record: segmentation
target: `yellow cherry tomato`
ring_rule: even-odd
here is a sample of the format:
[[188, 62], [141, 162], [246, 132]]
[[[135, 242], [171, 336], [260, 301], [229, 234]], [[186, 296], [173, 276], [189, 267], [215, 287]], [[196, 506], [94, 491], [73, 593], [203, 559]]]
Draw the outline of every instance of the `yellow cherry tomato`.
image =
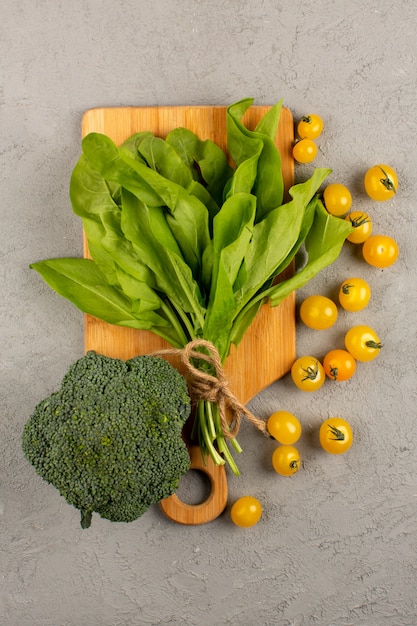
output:
[[298, 135], [302, 138], [306, 138], [312, 140], [316, 139], [322, 132], [324, 124], [322, 119], [319, 115], [315, 114], [311, 114], [302, 117], [297, 126], [297, 131]]
[[277, 440], [280, 444], [290, 445], [294, 444], [300, 437], [302, 430], [301, 424], [296, 416], [287, 411], [277, 411], [270, 415], [267, 422], [267, 429], [269, 434]]
[[347, 236], [347, 240], [355, 244], [359, 244], [364, 242], [370, 237], [372, 233], [373, 223], [369, 215], [363, 212], [359, 211], [352, 211], [345, 219], [351, 222], [354, 229], [352, 233]]
[[310, 328], [318, 330], [322, 330], [330, 328], [336, 322], [338, 315], [337, 305], [330, 299], [321, 295], [313, 295], [306, 298], [302, 303], [300, 307], [300, 317], [303, 323]]
[[348, 351], [357, 361], [364, 362], [368, 362], [374, 359], [378, 356], [383, 345], [380, 340], [376, 332], [370, 327], [366, 325], [356, 325], [348, 330], [345, 336], [345, 346]]
[[365, 174], [364, 181], [365, 191], [370, 198], [377, 201], [385, 201], [393, 198], [398, 188], [398, 178], [394, 169], [388, 165], [384, 164], [377, 164], [369, 169]]
[[340, 217], [345, 215], [350, 210], [352, 203], [352, 197], [350, 191], [345, 185], [338, 183], [333, 183], [324, 188], [323, 199], [326, 210], [332, 215]]
[[242, 528], [248, 528], [257, 524], [261, 517], [262, 513], [262, 506], [259, 501], [259, 500], [251, 496], [243, 496], [233, 503], [230, 513], [231, 519], [234, 524]]
[[275, 471], [282, 476], [290, 476], [294, 474], [299, 470], [301, 461], [299, 452], [294, 446], [288, 445], [280, 445], [274, 451], [272, 457], [272, 464]]
[[293, 148], [293, 156], [296, 161], [303, 164], [312, 162], [316, 158], [317, 154], [317, 148], [316, 144], [312, 140], [304, 138], [296, 142]]
[[370, 265], [379, 268], [385, 268], [394, 264], [398, 258], [399, 252], [398, 244], [393, 238], [386, 235], [373, 235], [364, 242], [362, 249], [363, 259]]
[[326, 376], [331, 379], [337, 381], [345, 381], [351, 378], [354, 374], [356, 370], [356, 362], [353, 356], [347, 350], [339, 349], [335, 349], [328, 352], [323, 359], [323, 366]]
[[326, 378], [324, 370], [322, 365], [317, 358], [310, 356], [302, 356], [297, 359], [292, 366], [291, 371], [291, 376], [294, 383], [301, 391], [312, 392], [321, 388], [324, 383]]
[[341, 306], [346, 310], [352, 312], [360, 311], [366, 308], [370, 300], [371, 294], [371, 289], [368, 283], [363, 278], [349, 278], [341, 284], [339, 292], [339, 301]]
[[346, 452], [351, 446], [353, 442], [353, 434], [350, 424], [344, 419], [338, 417], [334, 417], [328, 419], [322, 423], [319, 433], [320, 444], [325, 451], [332, 454], [340, 454]]

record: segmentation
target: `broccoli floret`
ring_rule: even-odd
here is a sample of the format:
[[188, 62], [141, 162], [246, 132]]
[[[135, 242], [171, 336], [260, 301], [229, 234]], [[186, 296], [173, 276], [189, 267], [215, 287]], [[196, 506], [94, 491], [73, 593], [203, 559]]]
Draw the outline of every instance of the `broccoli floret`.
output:
[[190, 413], [190, 401], [185, 380], [181, 374], [164, 359], [151, 356], [139, 356], [126, 361], [112, 358], [90, 351], [71, 366], [62, 381], [60, 389], [38, 404], [34, 412], [25, 425], [22, 440], [24, 455], [42, 478], [56, 487], [67, 502], [81, 511], [81, 524], [84, 529], [90, 526], [92, 513], [97, 512], [102, 517], [112, 521], [129, 522], [138, 518], [152, 505], [174, 493], [181, 477], [190, 468], [190, 458], [182, 436], [182, 428]]

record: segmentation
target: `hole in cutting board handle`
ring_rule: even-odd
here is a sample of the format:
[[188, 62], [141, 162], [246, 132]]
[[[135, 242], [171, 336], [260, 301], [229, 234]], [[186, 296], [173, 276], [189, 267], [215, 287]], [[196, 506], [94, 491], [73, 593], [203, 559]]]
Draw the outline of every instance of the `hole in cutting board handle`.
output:
[[188, 472], [181, 477], [178, 488], [175, 493], [180, 501], [186, 504], [194, 506], [204, 503], [211, 496], [212, 486], [210, 478], [207, 474], [199, 469], [194, 468], [190, 468]]
[[205, 474], [208, 478], [210, 482], [211, 490], [207, 498], [202, 502], [198, 504], [188, 504], [184, 502], [175, 494], [161, 501], [160, 505], [162, 510], [167, 517], [173, 521], [187, 525], [197, 525], [206, 523], [215, 520], [224, 510], [227, 503], [227, 484], [225, 466], [216, 466], [210, 457], [203, 459], [199, 446], [189, 446], [190, 462], [190, 470], [197, 470]]

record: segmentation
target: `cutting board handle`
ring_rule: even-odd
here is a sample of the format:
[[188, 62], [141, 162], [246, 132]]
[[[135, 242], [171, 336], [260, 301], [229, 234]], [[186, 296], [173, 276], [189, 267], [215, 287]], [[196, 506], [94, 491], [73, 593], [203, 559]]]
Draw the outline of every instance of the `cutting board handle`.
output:
[[200, 471], [206, 474], [210, 480], [211, 490], [210, 494], [204, 502], [194, 505], [187, 504], [180, 500], [176, 494], [162, 500], [160, 505], [165, 515], [174, 522], [187, 525], [197, 525], [206, 523], [215, 520], [226, 508], [228, 491], [225, 467], [222, 465], [215, 465], [211, 457], [203, 458], [199, 446], [189, 446], [190, 462], [190, 469]]

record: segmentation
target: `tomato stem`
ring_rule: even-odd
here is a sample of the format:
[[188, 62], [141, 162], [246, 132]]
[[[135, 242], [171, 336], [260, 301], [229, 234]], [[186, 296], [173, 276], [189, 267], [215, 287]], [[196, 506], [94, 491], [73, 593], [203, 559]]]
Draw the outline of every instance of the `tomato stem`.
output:
[[352, 219], [350, 217], [350, 220], [352, 224], [352, 226], [356, 228], [361, 226], [366, 223], [371, 221], [368, 215], [366, 214], [361, 214], [361, 215], [357, 217]]
[[303, 381], [304, 381], [308, 379], [313, 381], [317, 378], [319, 370], [318, 366], [318, 362], [316, 360], [316, 364], [314, 368], [311, 366], [306, 367], [308, 368], [302, 368], [306, 375], [302, 380]]
[[381, 166], [380, 168], [385, 177], [380, 179], [381, 184], [388, 190], [393, 192], [396, 193], [396, 189], [391, 179]]
[[381, 342], [377, 342], [373, 340], [369, 340], [365, 342], [365, 345], [370, 348], [376, 349], [380, 349], [384, 346], [383, 345]]
[[344, 433], [336, 427], [335, 426], [330, 424], [329, 427], [329, 429], [333, 435], [335, 435], [336, 436], [330, 438], [331, 440], [338, 441], [344, 441], [345, 437]]
[[330, 366], [330, 373], [334, 380], [337, 380], [338, 374], [338, 367], [334, 366]]

